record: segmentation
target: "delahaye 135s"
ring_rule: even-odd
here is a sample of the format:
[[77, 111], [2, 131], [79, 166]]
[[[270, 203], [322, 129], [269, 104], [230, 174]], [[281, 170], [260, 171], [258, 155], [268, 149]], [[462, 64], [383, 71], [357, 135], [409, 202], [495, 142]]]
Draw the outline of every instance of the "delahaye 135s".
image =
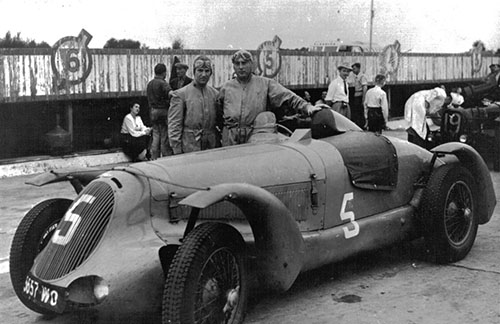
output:
[[346, 258], [360, 252], [378, 248], [400, 241], [424, 237], [426, 251], [438, 263], [455, 262], [465, 257], [473, 246], [479, 224], [485, 224], [491, 218], [496, 201], [490, 174], [483, 160], [473, 148], [463, 143], [446, 143], [429, 151], [400, 139], [363, 132], [346, 118], [328, 109], [314, 114], [311, 129], [298, 129], [284, 142], [242, 145], [192, 153], [102, 170], [54, 171], [37, 177], [32, 182], [38, 186], [57, 181], [71, 181], [78, 194], [75, 200], [53, 199], [43, 201], [27, 213], [18, 228], [12, 243], [10, 259], [12, 284], [20, 300], [31, 310], [44, 314], [56, 314], [90, 306], [101, 309], [119, 303], [123, 312], [144, 308], [157, 313], [163, 323], [242, 323], [249, 294], [250, 275], [259, 280], [260, 287], [282, 292], [289, 289], [300, 273]]

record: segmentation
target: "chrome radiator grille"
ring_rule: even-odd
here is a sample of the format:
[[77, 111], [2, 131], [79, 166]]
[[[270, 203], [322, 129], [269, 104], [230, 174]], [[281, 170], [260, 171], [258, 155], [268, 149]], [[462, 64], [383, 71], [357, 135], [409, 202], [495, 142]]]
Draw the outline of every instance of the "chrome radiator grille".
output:
[[109, 222], [114, 206], [114, 197], [112, 188], [104, 182], [94, 181], [89, 184], [80, 194], [70, 207], [59, 224], [51, 240], [46, 247], [40, 254], [37, 259], [33, 273], [41, 279], [50, 280], [59, 278], [74, 270], [85, 261], [95, 248], [99, 242]]

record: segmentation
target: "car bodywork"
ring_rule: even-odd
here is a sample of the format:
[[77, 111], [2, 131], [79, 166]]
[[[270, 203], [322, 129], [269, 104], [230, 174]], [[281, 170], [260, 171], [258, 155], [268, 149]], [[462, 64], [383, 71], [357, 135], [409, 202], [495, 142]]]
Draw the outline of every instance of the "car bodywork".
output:
[[[24, 294], [34, 303], [57, 313], [80, 306], [108, 307], [119, 302], [123, 310], [157, 310], [163, 274], [171, 259], [162, 252], [165, 247], [182, 245], [186, 236], [197, 224], [211, 222], [227, 223], [239, 232], [248, 246], [247, 254], [255, 263], [261, 285], [277, 291], [288, 290], [300, 273], [323, 265], [341, 260], [360, 252], [382, 247], [398, 241], [416, 238], [422, 235], [419, 211], [427, 181], [434, 170], [448, 164], [460, 164], [474, 174], [479, 192], [477, 196], [477, 217], [480, 224], [486, 224], [492, 215], [496, 200], [488, 169], [476, 151], [465, 144], [449, 143], [438, 146], [431, 152], [402, 140], [360, 131], [353, 123], [336, 113], [337, 134], [319, 139], [312, 138], [310, 130], [297, 130], [286, 142], [235, 146], [187, 154], [105, 170], [99, 169], [64, 171], [47, 173], [32, 180], [32, 184], [43, 185], [58, 181], [71, 181], [79, 194], [63, 217], [49, 243], [36, 258], [26, 280]], [[96, 298], [95, 287], [105, 290], [105, 299]], [[36, 288], [46, 293], [33, 292]]]

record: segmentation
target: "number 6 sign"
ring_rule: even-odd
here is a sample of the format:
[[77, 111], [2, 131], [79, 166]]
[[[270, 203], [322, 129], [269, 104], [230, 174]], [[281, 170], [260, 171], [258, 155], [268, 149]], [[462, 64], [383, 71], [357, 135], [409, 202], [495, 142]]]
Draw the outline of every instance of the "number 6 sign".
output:
[[92, 68], [92, 59], [87, 46], [93, 36], [83, 29], [77, 37], [72, 36], [68, 36], [61, 39], [53, 46], [51, 61], [52, 70], [56, 76], [57, 84], [57, 89], [63, 89], [70, 85], [78, 84], [84, 81], [88, 76]]

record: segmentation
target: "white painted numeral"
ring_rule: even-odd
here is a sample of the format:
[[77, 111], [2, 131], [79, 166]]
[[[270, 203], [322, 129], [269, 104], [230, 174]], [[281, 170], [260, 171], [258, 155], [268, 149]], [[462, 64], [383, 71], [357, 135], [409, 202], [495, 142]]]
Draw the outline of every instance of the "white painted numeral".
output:
[[[66, 213], [60, 223], [57, 229], [52, 237], [52, 241], [54, 244], [65, 245], [70, 241], [76, 230], [81, 220], [81, 216], [72, 212], [82, 203], [90, 204], [95, 200], [94, 196], [84, 194], [80, 197]], [[69, 228], [64, 232], [66, 233], [61, 233], [61, 229], [65, 228], [64, 223], [70, 223]]]
[[359, 229], [360, 229], [359, 225], [355, 220], [355, 215], [353, 211], [346, 211], [347, 206], [347, 202], [353, 200], [353, 193], [351, 192], [349, 193], [345, 193], [344, 196], [343, 200], [340, 214], [340, 218], [343, 220], [349, 220], [351, 225], [355, 228], [350, 229], [349, 226], [344, 226], [343, 229], [346, 240], [347, 239], [357, 236], [359, 233]]

